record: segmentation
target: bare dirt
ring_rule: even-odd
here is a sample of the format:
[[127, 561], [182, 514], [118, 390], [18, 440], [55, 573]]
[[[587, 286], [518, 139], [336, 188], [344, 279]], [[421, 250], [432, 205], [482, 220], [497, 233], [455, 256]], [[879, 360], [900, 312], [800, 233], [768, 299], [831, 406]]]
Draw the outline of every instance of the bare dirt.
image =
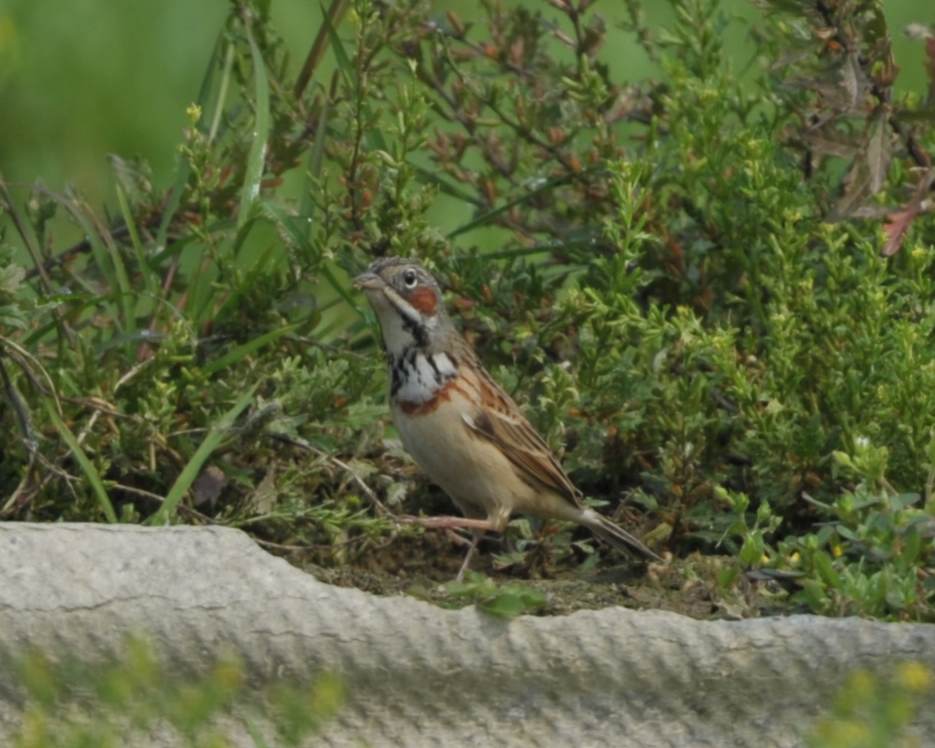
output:
[[[488, 544], [476, 558], [471, 568], [492, 580], [498, 586], [536, 590], [544, 595], [545, 604], [535, 612], [541, 615], [558, 615], [580, 610], [620, 606], [636, 609], [661, 609], [700, 619], [735, 619], [759, 616], [781, 607], [785, 594], [779, 587], [749, 582], [741, 576], [725, 585], [724, 576], [734, 562], [730, 557], [695, 554], [683, 559], [673, 559], [664, 564], [648, 564], [615, 556], [601, 559], [597, 565], [570, 566], [566, 558], [558, 568], [543, 562], [533, 569], [498, 570], [494, 568], [494, 556]], [[387, 596], [407, 594], [444, 607], [459, 607], [472, 603], [452, 583], [461, 559], [461, 550], [439, 533], [426, 533], [419, 537], [400, 537], [382, 547], [356, 557], [348, 563], [334, 564], [296, 558], [289, 559], [321, 580], [338, 586], [353, 587], [375, 594]]]

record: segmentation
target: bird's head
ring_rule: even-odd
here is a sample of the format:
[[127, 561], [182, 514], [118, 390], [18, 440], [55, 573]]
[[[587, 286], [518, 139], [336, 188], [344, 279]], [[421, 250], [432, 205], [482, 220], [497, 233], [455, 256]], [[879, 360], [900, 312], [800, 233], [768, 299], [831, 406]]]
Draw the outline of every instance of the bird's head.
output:
[[435, 348], [452, 327], [444, 308], [440, 287], [430, 273], [417, 263], [409, 259], [396, 257], [378, 259], [370, 265], [367, 271], [357, 276], [353, 282], [355, 287], [363, 290], [377, 315], [382, 331], [385, 348], [393, 355], [413, 346], [424, 349]]

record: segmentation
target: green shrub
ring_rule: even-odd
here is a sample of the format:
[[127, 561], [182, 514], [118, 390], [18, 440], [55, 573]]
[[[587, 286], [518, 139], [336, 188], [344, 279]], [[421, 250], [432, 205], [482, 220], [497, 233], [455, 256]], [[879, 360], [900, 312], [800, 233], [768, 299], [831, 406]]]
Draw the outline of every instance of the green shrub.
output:
[[925, 700], [932, 690], [932, 673], [922, 664], [910, 661], [896, 665], [890, 673], [881, 677], [865, 671], [853, 672], [837, 695], [831, 713], [819, 721], [809, 736], [808, 744], [814, 748], [889, 748], [893, 746], [913, 746], [919, 744], [915, 735], [909, 735], [907, 729], [921, 709], [925, 709]]
[[252, 735], [257, 746], [266, 746], [261, 729], [271, 725], [276, 730], [277, 745], [295, 746], [317, 731], [340, 710], [344, 699], [344, 686], [335, 676], [323, 675], [305, 684], [284, 681], [261, 689], [248, 687], [243, 665], [235, 658], [220, 660], [202, 675], [171, 673], [144, 638], [129, 638], [119, 659], [92, 665], [75, 660], [53, 660], [39, 652], [31, 652], [20, 659], [9, 672], [19, 673], [19, 682], [13, 684], [24, 707], [22, 724], [13, 744], [18, 748], [74, 748], [129, 745], [158, 727], [182, 744], [200, 748], [221, 748], [230, 744], [228, 730], [219, 720], [236, 721]]

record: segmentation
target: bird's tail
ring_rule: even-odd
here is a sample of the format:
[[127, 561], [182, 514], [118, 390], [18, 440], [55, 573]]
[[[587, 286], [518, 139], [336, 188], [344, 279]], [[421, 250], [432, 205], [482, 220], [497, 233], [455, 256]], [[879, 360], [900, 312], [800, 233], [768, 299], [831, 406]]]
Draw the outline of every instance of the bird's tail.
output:
[[644, 555], [658, 562], [663, 562], [662, 558], [634, 536], [606, 517], [591, 509], [586, 509], [583, 518], [585, 524], [601, 539], [614, 547], [638, 551]]

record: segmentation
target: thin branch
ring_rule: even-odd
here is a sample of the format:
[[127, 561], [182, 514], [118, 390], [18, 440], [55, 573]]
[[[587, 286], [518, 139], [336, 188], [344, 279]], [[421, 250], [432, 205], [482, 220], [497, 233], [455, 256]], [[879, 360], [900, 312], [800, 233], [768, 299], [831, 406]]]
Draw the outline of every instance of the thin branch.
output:
[[320, 62], [329, 42], [328, 25], [335, 30], [347, 9], [347, 0], [333, 0], [327, 12], [327, 22], [323, 19], [312, 45], [307, 55], [302, 68], [296, 80], [293, 93], [296, 99], [300, 99]]
[[490, 520], [453, 516], [434, 516], [426, 517], [411, 515], [398, 515], [391, 511], [379, 498], [376, 494], [347, 463], [317, 447], [306, 440], [278, 433], [270, 433], [270, 437], [315, 454], [329, 461], [347, 473], [374, 506], [378, 513], [398, 526], [403, 524], [420, 526], [426, 529], [439, 529], [448, 530], [455, 529], [492, 530]]
[[358, 486], [372, 504], [378, 513], [396, 522], [400, 521], [398, 517], [382, 502], [376, 494], [348, 464], [312, 444], [306, 440], [279, 433], [270, 433], [272, 438], [313, 453], [331, 462], [336, 466], [347, 473]]
[[5, 364], [3, 352], [0, 348], [0, 378], [7, 399], [14, 411], [17, 423], [21, 431], [23, 440], [31, 457], [37, 448], [38, 442], [33, 431], [28, 407], [10, 377]]
[[[112, 481], [105, 481], [108, 487], [116, 490], [150, 500], [161, 505], [165, 502], [165, 497], [146, 490]], [[204, 522], [206, 524], [217, 524], [215, 519], [188, 506], [183, 503], [179, 503], [178, 508], [192, 517]]]

